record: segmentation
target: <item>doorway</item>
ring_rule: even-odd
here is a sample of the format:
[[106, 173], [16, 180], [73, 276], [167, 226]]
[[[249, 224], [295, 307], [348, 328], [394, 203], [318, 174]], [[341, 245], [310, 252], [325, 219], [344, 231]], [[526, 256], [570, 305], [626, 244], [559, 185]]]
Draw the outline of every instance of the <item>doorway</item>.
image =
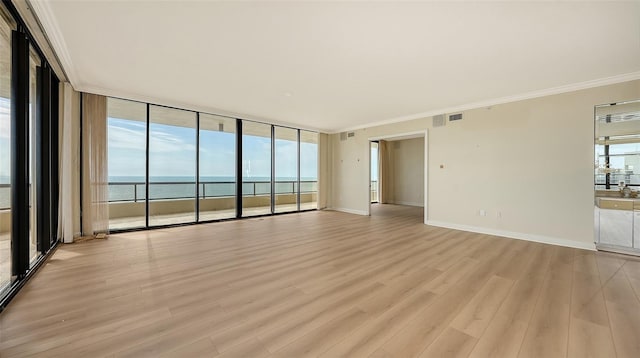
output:
[[411, 216], [422, 217], [422, 221], [426, 223], [427, 217], [427, 164], [428, 160], [427, 149], [427, 131], [420, 131], [389, 136], [369, 138], [368, 182], [366, 186], [368, 191], [368, 216], [390, 215], [396, 216], [411, 212]]

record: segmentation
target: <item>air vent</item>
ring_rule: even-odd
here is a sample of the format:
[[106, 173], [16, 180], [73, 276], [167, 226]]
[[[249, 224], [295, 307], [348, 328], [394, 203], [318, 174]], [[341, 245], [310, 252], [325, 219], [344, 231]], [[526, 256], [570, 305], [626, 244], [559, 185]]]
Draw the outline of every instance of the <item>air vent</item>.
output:
[[341, 132], [340, 135], [340, 140], [343, 141], [347, 140], [349, 138], [355, 137], [355, 132]]
[[433, 116], [433, 127], [440, 127], [445, 125], [445, 116], [446, 115], [443, 114], [439, 115]]
[[453, 121], [460, 120], [463, 118], [462, 113], [457, 113], [459, 114], [455, 114], [449, 115], [449, 121]]

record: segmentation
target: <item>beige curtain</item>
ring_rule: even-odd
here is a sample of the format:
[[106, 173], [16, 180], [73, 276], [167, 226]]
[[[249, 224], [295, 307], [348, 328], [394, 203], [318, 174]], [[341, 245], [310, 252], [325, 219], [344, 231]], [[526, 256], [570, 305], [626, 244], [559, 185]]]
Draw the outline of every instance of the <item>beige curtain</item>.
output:
[[80, 185], [79, 180], [79, 156], [80, 152], [79, 147], [80, 129], [79, 96], [73, 89], [69, 83], [60, 83], [60, 90], [59, 152], [59, 194], [58, 227], [58, 236], [66, 243], [72, 243], [75, 236], [80, 235], [79, 228], [80, 206], [79, 208], [78, 197]]
[[106, 97], [97, 95], [82, 93], [82, 149], [83, 191], [82, 212], [83, 236], [91, 236], [101, 233], [107, 233], [109, 218], [108, 193], [107, 148], [107, 106]]
[[393, 202], [393, 183], [391, 153], [391, 147], [387, 141], [381, 140], [379, 142], [379, 171], [378, 175], [379, 181], [379, 202], [384, 204]]

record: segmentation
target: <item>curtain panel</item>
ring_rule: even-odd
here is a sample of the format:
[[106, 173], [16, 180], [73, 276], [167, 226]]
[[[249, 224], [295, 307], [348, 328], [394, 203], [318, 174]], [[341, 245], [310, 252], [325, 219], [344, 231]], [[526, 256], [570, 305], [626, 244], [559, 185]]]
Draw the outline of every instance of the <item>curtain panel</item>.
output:
[[108, 232], [109, 214], [108, 194], [107, 139], [107, 102], [105, 96], [82, 93], [82, 100], [82, 222], [82, 236], [91, 236]]

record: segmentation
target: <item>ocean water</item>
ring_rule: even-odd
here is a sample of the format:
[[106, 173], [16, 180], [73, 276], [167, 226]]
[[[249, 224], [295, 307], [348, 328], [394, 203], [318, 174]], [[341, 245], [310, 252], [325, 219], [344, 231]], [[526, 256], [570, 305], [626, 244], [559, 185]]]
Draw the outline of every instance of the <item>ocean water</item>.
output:
[[[175, 199], [195, 197], [196, 193], [195, 177], [164, 176], [166, 177], [151, 177], [149, 185], [149, 200]], [[145, 198], [145, 190], [144, 177], [109, 177], [109, 201], [130, 201], [134, 200], [142, 202]], [[235, 177], [200, 177], [200, 198], [234, 196], [236, 190]], [[269, 194], [271, 189], [269, 179], [265, 177], [243, 178], [243, 195], [260, 195]], [[297, 192], [297, 183], [295, 178], [287, 177], [278, 177], [276, 181], [275, 190], [276, 194], [293, 193]], [[301, 184], [301, 192], [317, 191], [317, 182], [315, 178], [303, 178]]]
[[[195, 178], [178, 176], [160, 176], [151, 178], [149, 186], [149, 200], [174, 199], [195, 197], [196, 191]], [[114, 176], [109, 178], [109, 201], [144, 201], [146, 192], [145, 187], [145, 178], [140, 176]], [[211, 177], [201, 177], [200, 184], [200, 198], [235, 196], [235, 177]], [[243, 195], [260, 195], [269, 194], [271, 189], [269, 179], [265, 177], [244, 178]], [[297, 191], [297, 183], [295, 178], [287, 177], [277, 177], [275, 188], [276, 194], [293, 193]], [[0, 176], [0, 209], [10, 208], [11, 194], [9, 184], [10, 178]], [[310, 192], [317, 191], [317, 178], [301, 178], [301, 192]]]

